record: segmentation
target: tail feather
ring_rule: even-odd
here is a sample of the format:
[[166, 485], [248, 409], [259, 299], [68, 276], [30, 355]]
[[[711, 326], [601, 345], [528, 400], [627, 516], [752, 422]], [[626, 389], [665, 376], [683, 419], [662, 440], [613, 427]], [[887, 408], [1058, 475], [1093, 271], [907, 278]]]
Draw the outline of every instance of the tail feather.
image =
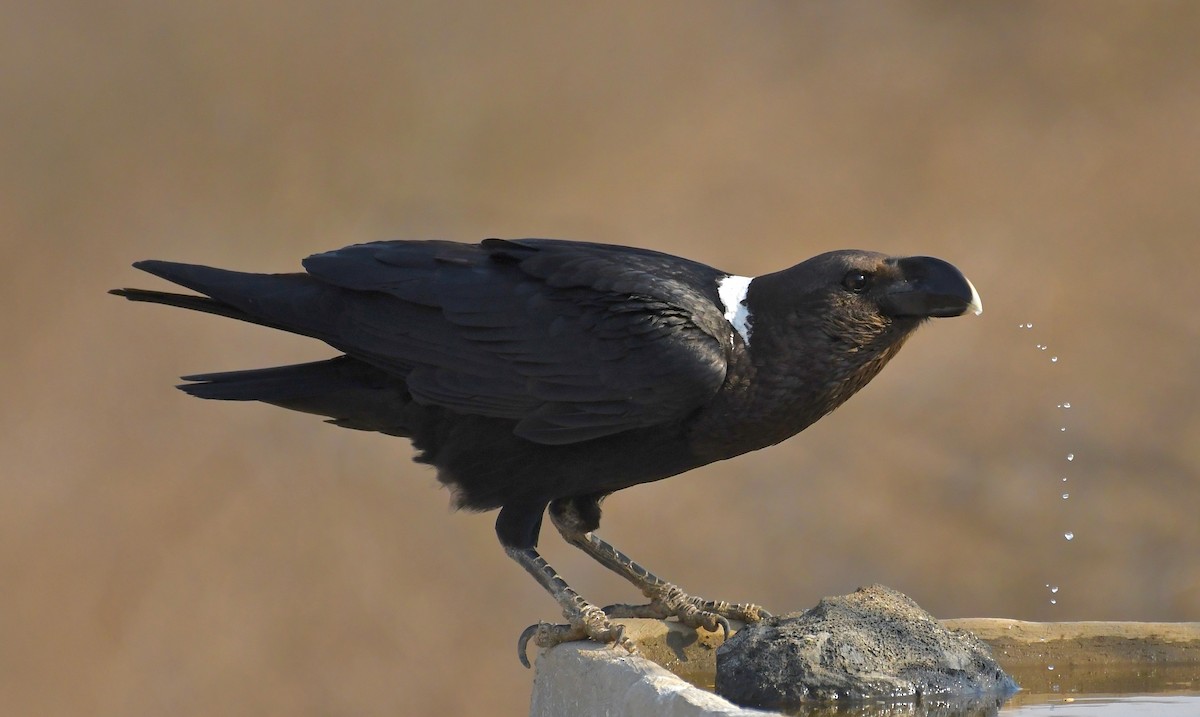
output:
[[324, 361], [269, 368], [184, 376], [183, 380], [193, 382], [181, 385], [180, 389], [191, 395], [208, 399], [263, 402], [289, 409], [328, 417], [330, 422], [343, 427], [381, 432], [399, 436], [410, 436], [408, 409], [413, 404], [403, 380], [347, 355]]
[[109, 294], [123, 297], [131, 301], [163, 304], [217, 315], [254, 323], [263, 323], [235, 307], [207, 297], [166, 292], [128, 288], [109, 290]]
[[329, 312], [328, 294], [342, 290], [323, 284], [304, 273], [278, 274], [261, 274], [233, 271], [204, 266], [156, 260], [134, 262], [134, 267], [204, 295], [200, 296], [129, 288], [111, 290], [109, 293], [134, 301], [163, 304], [227, 317], [328, 341], [336, 335], [334, 326], [335, 318]]
[[[293, 410], [325, 416], [338, 426], [410, 437], [413, 412], [421, 409], [413, 403], [405, 379], [347, 355], [324, 361], [269, 368], [185, 376], [181, 391], [205, 399], [264, 402]], [[204, 296], [129, 288], [117, 289], [108, 292], [132, 301], [162, 304], [217, 315], [316, 338], [337, 345], [337, 324], [341, 309], [336, 297], [346, 290], [323, 283], [306, 274], [255, 274], [187, 264], [153, 260], [136, 262], [135, 267], [199, 293]]]
[[266, 293], [278, 293], [278, 286], [283, 282], [291, 289], [298, 282], [308, 283], [308, 276], [302, 273], [284, 274], [264, 274], [236, 271], [200, 265], [158, 260], [144, 260], [133, 263], [133, 267], [158, 277], [226, 303], [236, 304], [246, 296], [257, 296]]

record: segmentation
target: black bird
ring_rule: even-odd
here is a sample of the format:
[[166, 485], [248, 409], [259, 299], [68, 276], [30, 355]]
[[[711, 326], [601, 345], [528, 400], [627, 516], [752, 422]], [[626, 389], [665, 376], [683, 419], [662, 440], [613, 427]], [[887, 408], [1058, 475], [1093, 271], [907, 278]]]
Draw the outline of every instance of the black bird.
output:
[[[307, 273], [255, 274], [163, 261], [138, 261], [134, 266], [205, 296], [122, 288], [111, 292], [131, 300], [165, 304], [216, 314], [320, 339], [344, 354], [330, 360], [289, 366], [188, 376], [181, 390], [201, 398], [260, 401], [328, 417], [335, 425], [410, 438], [418, 452], [415, 461], [433, 465], [459, 507], [477, 511], [500, 509], [495, 528], [502, 546], [559, 602], [568, 625], [533, 624], [518, 641], [521, 661], [530, 638], [542, 647], [585, 637], [637, 650], [610, 616], [676, 617], [694, 627], [729, 629], [727, 619], [756, 620], [768, 614], [756, 605], [704, 601], [659, 578], [596, 536], [602, 498], [616, 491], [779, 443], [833, 410], [874, 377], [924, 319], [982, 312], [978, 293], [953, 265], [931, 257], [897, 257], [857, 250], [827, 252], [782, 271], [748, 279], [692, 261], [644, 249], [569, 241], [489, 239], [477, 244], [430, 241], [391, 241], [357, 245], [309, 257], [302, 263]], [[535, 550], [546, 509], [564, 539], [638, 586], [650, 603], [596, 608], [571, 589]]]

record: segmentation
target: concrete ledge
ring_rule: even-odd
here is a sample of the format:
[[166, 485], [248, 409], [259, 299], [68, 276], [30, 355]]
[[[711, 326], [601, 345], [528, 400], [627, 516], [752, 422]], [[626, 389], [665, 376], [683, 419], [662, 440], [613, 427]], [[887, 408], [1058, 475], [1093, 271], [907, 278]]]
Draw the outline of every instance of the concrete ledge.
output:
[[536, 717], [697, 717], [704, 715], [719, 715], [725, 717], [761, 717], [772, 713], [738, 707], [717, 695], [694, 686], [652, 659], [699, 673], [707, 663], [710, 674], [715, 671], [715, 647], [723, 641], [720, 634], [699, 633], [676, 623], [653, 620], [631, 619], [617, 621], [626, 625], [626, 634], [639, 644], [642, 655], [630, 655], [621, 650], [586, 642], [566, 643], [541, 652], [537, 660], [530, 715]]
[[[620, 621], [643, 654], [636, 656], [593, 643], [574, 641], [541, 652], [537, 660], [530, 717], [697, 717], [704, 715], [759, 717], [776, 713], [741, 708], [678, 677], [685, 674], [702, 683], [711, 683], [715, 668], [715, 650], [723, 642], [721, 634], [694, 631], [671, 621], [630, 619]], [[1065, 668], [1110, 665], [1188, 665], [1188, 671], [1200, 666], [1200, 623], [1075, 622], [1071, 623], [1037, 623], [998, 619], [959, 619], [942, 621], [948, 628], [969, 630], [991, 645], [997, 659], [1007, 671], [1056, 664], [1060, 676]]]
[[1050, 662], [1067, 665], [1160, 664], [1166, 663], [1200, 665], [1200, 623], [1110, 622], [1050, 622], [1042, 623], [990, 618], [941, 620], [947, 628], [965, 630], [973, 633], [991, 646], [996, 658], [1006, 670], [1043, 664]]

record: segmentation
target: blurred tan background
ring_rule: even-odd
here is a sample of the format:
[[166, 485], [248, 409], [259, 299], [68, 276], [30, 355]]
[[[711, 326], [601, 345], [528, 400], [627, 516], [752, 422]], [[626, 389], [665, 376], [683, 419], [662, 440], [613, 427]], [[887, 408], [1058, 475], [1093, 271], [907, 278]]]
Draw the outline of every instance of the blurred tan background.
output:
[[[293, 271], [305, 254], [374, 239], [550, 236], [630, 244], [679, 253], [743, 275], [770, 272], [829, 249], [850, 247], [938, 255], [962, 267], [984, 296], [985, 315], [930, 323], [864, 393], [798, 438], [773, 449], [611, 497], [602, 534], [694, 593], [792, 610], [875, 581], [899, 588], [939, 616], [1157, 620], [1200, 620], [1200, 281], [1200, 5], [1191, 2], [917, 3], [654, 2], [564, 3], [75, 2], [5, 3], [0, 11], [0, 204], [3, 400], [0, 412], [0, 701], [8, 715], [524, 714], [532, 676], [516, 662], [515, 639], [529, 622], [557, 618], [554, 604], [495, 544], [491, 515], [452, 514], [430, 471], [412, 464], [406, 442], [328, 427], [316, 418], [264, 406], [196, 401], [171, 388], [181, 374], [312, 360], [334, 353], [313, 341], [103, 295], [112, 286], [164, 287], [127, 266], [135, 259], [164, 258], [261, 271]], [[594, 602], [633, 600], [631, 590], [549, 534], [542, 543], [550, 561]]]

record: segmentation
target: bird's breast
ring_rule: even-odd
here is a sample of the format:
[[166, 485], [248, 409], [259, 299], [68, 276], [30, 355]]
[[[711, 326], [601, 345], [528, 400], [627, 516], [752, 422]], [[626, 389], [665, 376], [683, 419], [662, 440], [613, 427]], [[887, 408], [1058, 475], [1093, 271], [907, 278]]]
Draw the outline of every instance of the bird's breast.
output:
[[878, 351], [851, 353], [820, 351], [784, 356], [784, 360], [768, 361], [744, 351], [735, 352], [729, 363], [725, 384], [710, 403], [698, 412], [690, 425], [689, 440], [692, 450], [706, 462], [725, 459], [777, 444], [797, 434], [842, 404], [875, 377], [900, 348], [901, 340]]

